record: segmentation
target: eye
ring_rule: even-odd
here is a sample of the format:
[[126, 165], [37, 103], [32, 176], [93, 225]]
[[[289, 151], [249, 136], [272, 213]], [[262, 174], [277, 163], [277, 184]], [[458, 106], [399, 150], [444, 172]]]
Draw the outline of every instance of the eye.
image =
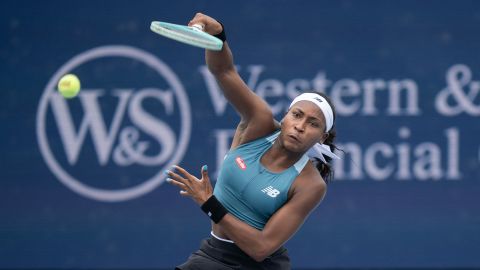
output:
[[292, 110], [292, 114], [294, 118], [300, 118], [300, 113], [293, 111]]
[[320, 127], [320, 124], [317, 122], [314, 121], [310, 122], [310, 124], [311, 126], [316, 128]]

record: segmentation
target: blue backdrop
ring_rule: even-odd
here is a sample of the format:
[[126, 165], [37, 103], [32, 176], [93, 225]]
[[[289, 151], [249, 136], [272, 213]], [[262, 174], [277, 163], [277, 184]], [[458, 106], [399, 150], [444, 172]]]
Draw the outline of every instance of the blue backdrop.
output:
[[[345, 152], [341, 161], [335, 163], [336, 179], [330, 184], [326, 198], [287, 244], [295, 268], [360, 267], [480, 267], [480, 182], [480, 96], [480, 3], [474, 1], [70, 1], [1, 1], [0, 6], [0, 117], [1, 121], [0, 190], [0, 268], [169, 268], [184, 261], [209, 233], [209, 220], [191, 200], [181, 197], [177, 189], [165, 184], [161, 172], [172, 164], [180, 164], [194, 172], [199, 172], [202, 165], [208, 164], [213, 178], [226, 150], [238, 120], [234, 110], [226, 104], [214, 80], [205, 68], [203, 50], [162, 38], [148, 30], [152, 19], [186, 24], [196, 12], [206, 13], [222, 21], [240, 73], [251, 88], [271, 105], [277, 119], [281, 118], [292, 98], [303, 90], [314, 89], [324, 91], [331, 96], [337, 107], [337, 142]], [[66, 100], [55, 93], [56, 82], [65, 73], [76, 73], [82, 81], [82, 91], [76, 99]]]

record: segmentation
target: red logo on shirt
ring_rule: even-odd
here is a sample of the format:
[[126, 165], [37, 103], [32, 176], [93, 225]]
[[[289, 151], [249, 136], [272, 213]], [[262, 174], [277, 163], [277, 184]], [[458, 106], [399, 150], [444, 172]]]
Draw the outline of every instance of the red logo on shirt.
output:
[[240, 169], [245, 170], [247, 167], [245, 163], [241, 157], [239, 155], [235, 160], [237, 164]]

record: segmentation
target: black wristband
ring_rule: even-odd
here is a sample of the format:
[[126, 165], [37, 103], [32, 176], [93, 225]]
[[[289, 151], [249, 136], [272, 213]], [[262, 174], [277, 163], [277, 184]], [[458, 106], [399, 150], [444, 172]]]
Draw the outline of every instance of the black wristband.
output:
[[224, 28], [225, 29], [223, 24], [221, 22], [217, 21], [218, 22], [219, 22], [222, 27], [222, 31], [218, 34], [212, 36], [214, 36], [218, 38], [223, 42], [227, 41], [226, 40], [226, 36], [225, 32]]
[[201, 205], [201, 209], [216, 223], [220, 222], [220, 221], [228, 212], [224, 207], [216, 198], [213, 194], [206, 202]]

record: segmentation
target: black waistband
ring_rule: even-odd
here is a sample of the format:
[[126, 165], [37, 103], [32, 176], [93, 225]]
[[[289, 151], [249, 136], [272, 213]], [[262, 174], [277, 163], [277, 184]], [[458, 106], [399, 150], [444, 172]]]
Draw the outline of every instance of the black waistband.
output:
[[[220, 240], [212, 236], [210, 238], [206, 239], [207, 242], [214, 247], [222, 249], [222, 250], [237, 254], [237, 255], [250, 258], [249, 256], [234, 243], [231, 243]], [[280, 248], [269, 256], [266, 258], [270, 257], [274, 257], [286, 251], [286, 247], [282, 246]]]

